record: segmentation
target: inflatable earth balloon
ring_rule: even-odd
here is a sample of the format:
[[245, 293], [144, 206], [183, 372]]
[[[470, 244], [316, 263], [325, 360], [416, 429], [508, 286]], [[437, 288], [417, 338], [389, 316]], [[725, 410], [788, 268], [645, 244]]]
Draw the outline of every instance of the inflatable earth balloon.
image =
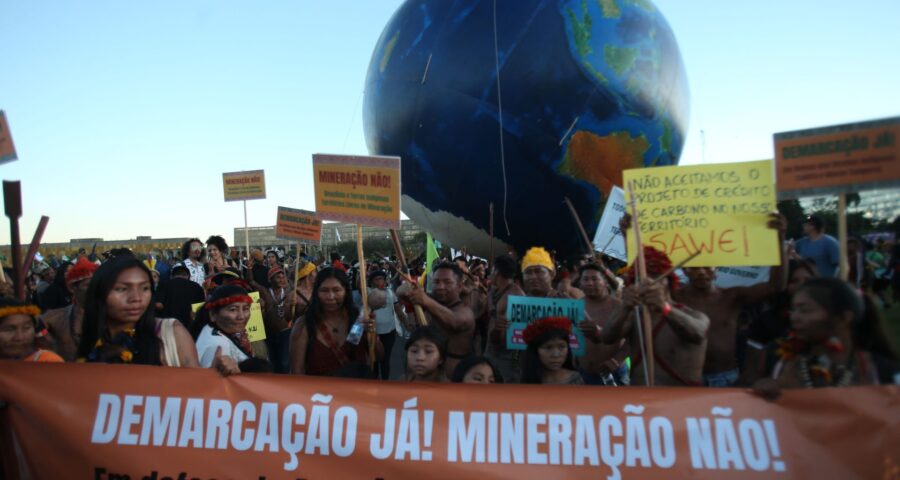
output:
[[567, 255], [587, 249], [564, 200], [571, 199], [589, 235], [595, 233], [610, 187], [622, 184], [622, 169], [678, 164], [687, 126], [689, 94], [685, 71], [675, 38], [665, 19], [650, 0], [407, 0], [391, 18], [374, 49], [367, 76], [364, 103], [364, 127], [369, 153], [402, 157], [402, 211], [444, 243], [486, 256], [489, 251], [490, 204], [494, 205], [496, 252], [501, 254], [508, 245], [520, 251], [537, 244]]

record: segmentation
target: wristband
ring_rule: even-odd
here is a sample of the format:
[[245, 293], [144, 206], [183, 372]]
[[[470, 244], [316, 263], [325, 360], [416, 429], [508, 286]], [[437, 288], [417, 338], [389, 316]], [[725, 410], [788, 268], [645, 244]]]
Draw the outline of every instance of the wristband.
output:
[[673, 308], [672, 307], [668, 302], [666, 302], [663, 307], [661, 315], [666, 318], [671, 312]]

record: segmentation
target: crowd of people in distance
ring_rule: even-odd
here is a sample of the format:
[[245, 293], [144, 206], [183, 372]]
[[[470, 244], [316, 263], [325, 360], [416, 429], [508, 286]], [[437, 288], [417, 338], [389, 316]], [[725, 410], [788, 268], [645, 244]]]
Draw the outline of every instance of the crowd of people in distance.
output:
[[[773, 213], [768, 226], [779, 232], [782, 248], [781, 264], [771, 268], [768, 281], [748, 286], [724, 288], [717, 286], [714, 267], [684, 267], [682, 276], [665, 253], [644, 245], [643, 272], [599, 253], [561, 260], [540, 246], [486, 260], [465, 255], [438, 260], [426, 274], [424, 259], [415, 259], [408, 269], [393, 257], [369, 259], [364, 283], [358, 265], [347, 265], [339, 258], [286, 257], [283, 252], [254, 250], [240, 259], [220, 236], [186, 241], [177, 260], [152, 255], [139, 257], [124, 248], [96, 257], [80, 254], [59, 263], [34, 262], [26, 285], [28, 301], [17, 300], [11, 283], [0, 283], [0, 359], [40, 362], [82, 362], [212, 368], [224, 375], [267, 373], [421, 382], [554, 384], [558, 385], [748, 387], [771, 399], [784, 389], [900, 383], [900, 358], [882, 316], [900, 296], [900, 257], [897, 246], [885, 241], [867, 250], [857, 237], [848, 244], [848, 280], [839, 279], [838, 245], [818, 216], [804, 221], [804, 238], [785, 242], [786, 221]], [[528, 324], [521, 333], [525, 350], [509, 348], [507, 308], [512, 297], [583, 300], [584, 310], [577, 325], [569, 317], [545, 317]], [[257, 305], [266, 339], [256, 341], [249, 326]], [[583, 354], [576, 357], [572, 346], [576, 331], [584, 338]], [[652, 337], [653, 357], [643, 350], [642, 336]], [[620, 227], [628, 232], [627, 216]]]

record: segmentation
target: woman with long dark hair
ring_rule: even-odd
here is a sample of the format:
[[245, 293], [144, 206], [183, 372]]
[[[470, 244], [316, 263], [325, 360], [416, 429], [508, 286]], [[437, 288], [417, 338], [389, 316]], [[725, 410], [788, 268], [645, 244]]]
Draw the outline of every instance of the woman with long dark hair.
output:
[[170, 366], [199, 367], [197, 354], [192, 338], [185, 328], [176, 319], [156, 319], [152, 302], [152, 280], [151, 273], [143, 262], [130, 255], [121, 255], [105, 263], [94, 273], [87, 291], [82, 335], [77, 356], [81, 361], [108, 363], [128, 363]]
[[569, 337], [572, 330], [572, 323], [567, 317], [548, 317], [536, 321], [528, 325], [523, 333], [523, 338], [527, 345], [523, 375], [523, 384], [570, 384], [579, 385], [584, 384], [583, 378], [576, 370], [573, 363], [573, 358], [569, 342]]
[[[350, 331], [359, 316], [359, 309], [353, 304], [349, 279], [343, 271], [329, 267], [319, 272], [316, 278], [309, 306], [304, 316], [293, 324], [290, 342], [290, 369], [293, 374], [332, 376], [344, 365], [351, 362], [363, 362], [367, 360], [368, 344], [369, 335], [363, 335], [361, 341], [355, 345], [346, 340]], [[374, 319], [370, 317], [362, 320], [366, 332], [373, 332], [375, 327]], [[380, 343], [376, 343], [376, 357], [381, 352]]]
[[806, 282], [794, 295], [791, 313], [791, 334], [778, 342], [777, 359], [769, 377], [759, 381], [753, 386], [757, 391], [770, 398], [776, 396], [780, 388], [810, 388], [890, 383], [897, 371], [899, 356], [889, 340], [885, 327], [874, 301], [853, 288], [848, 283], [836, 278], [815, 278]]

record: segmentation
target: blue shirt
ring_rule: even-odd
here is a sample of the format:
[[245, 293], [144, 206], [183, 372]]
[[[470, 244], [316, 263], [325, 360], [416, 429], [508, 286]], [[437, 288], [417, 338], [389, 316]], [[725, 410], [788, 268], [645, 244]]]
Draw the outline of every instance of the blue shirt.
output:
[[796, 252], [803, 258], [809, 258], [815, 261], [820, 276], [825, 277], [834, 277], [838, 269], [839, 261], [839, 243], [835, 238], [829, 235], [822, 235], [818, 240], [812, 241], [807, 236], [797, 241], [795, 247]]

